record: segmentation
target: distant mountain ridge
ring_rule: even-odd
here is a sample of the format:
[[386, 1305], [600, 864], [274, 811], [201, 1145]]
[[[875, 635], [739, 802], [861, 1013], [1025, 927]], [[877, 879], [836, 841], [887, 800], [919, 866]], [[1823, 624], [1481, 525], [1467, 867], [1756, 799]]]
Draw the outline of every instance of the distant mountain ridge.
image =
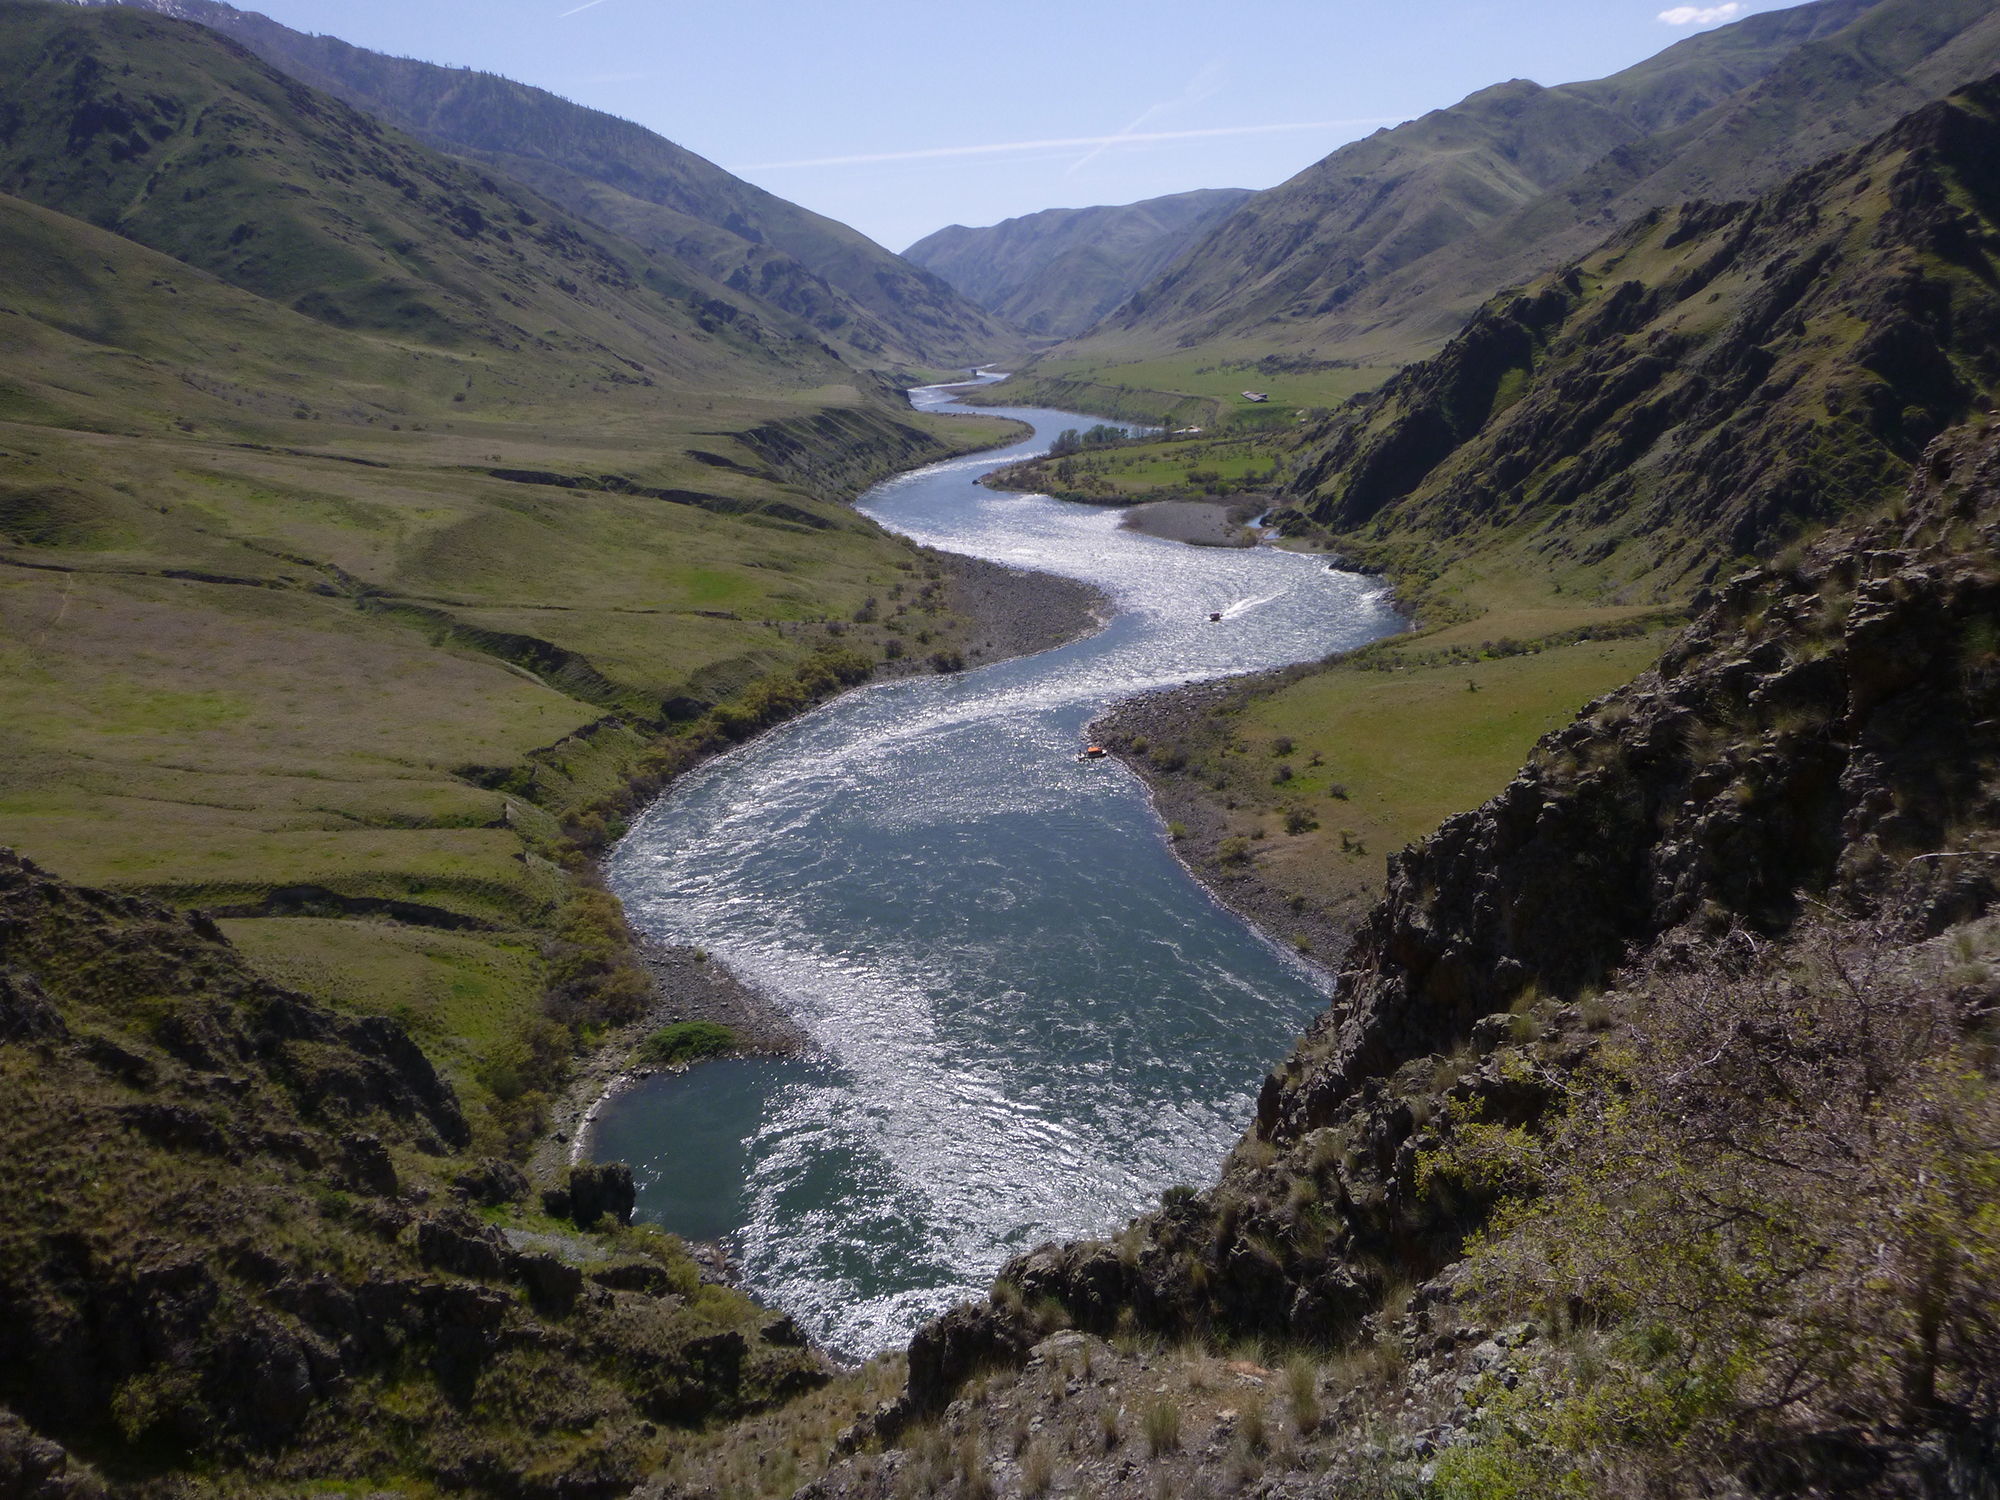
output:
[[555, 201], [645, 247], [689, 263], [716, 280], [799, 317], [859, 365], [967, 364], [1020, 348], [1019, 336], [933, 275], [878, 246], [857, 231], [772, 195], [639, 125], [492, 74], [387, 56], [326, 36], [311, 36], [214, 0], [69, 0], [84, 7], [124, 6], [197, 22], [228, 36], [282, 71], [445, 150], [514, 176]]
[[1519, 79], [1339, 150], [1280, 187], [1255, 195], [1093, 331], [1050, 356], [1083, 361], [1149, 358], [1178, 349], [1302, 350], [1394, 363], [1437, 349], [1491, 295], [1582, 254], [1621, 222], [1692, 197], [1722, 200], [1756, 197], [1811, 163], [1863, 143], [1907, 113], [2000, 67], [2000, 7], [1992, 0], [1820, 0], [1703, 33], [1611, 78], [1550, 88]]
[[1026, 332], [1067, 337], [1086, 331], [1169, 265], [1197, 239], [1253, 195], [1244, 189], [1204, 189], [1118, 206], [1044, 210], [985, 228], [946, 227], [907, 248], [905, 257], [942, 277], [970, 299]]

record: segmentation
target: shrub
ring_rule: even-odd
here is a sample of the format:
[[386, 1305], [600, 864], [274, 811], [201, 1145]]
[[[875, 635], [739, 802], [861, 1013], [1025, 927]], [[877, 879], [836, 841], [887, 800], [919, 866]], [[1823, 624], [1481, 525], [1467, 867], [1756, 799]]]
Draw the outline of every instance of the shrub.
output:
[[1142, 1427], [1149, 1455], [1155, 1457], [1178, 1450], [1181, 1442], [1180, 1428], [1181, 1418], [1179, 1408], [1170, 1399], [1162, 1398], [1148, 1407], [1142, 1416]]
[[1022, 1463], [1022, 1484], [1024, 1493], [1031, 1497], [1038, 1497], [1047, 1493], [1054, 1479], [1055, 1466], [1053, 1458], [1046, 1446], [1038, 1442], [1029, 1445]]
[[1603, 1331], [1601, 1358], [1495, 1401], [1477, 1439], [1440, 1463], [1439, 1490], [1450, 1497], [1729, 1490], [1746, 1469], [1800, 1468], [1803, 1491], [1833, 1429], [1934, 1430], [1972, 1420], [2000, 1377], [2000, 1093], [1977, 1051], [1981, 991], [1953, 990], [1937, 971], [1949, 955], [1897, 947], [1890, 931], [1820, 918], [1784, 948], [1734, 931], [1694, 958], [1661, 963], [1628, 981], [1629, 1038], [1574, 1083], [1564, 1112], [1538, 1134], [1464, 1121], [1450, 1147], [1419, 1167], [1513, 1191], [1472, 1253], [1472, 1285], [1484, 1297], [1535, 1307]]
[[1301, 1436], [1309, 1436], [1317, 1429], [1322, 1415], [1318, 1400], [1318, 1366], [1301, 1354], [1289, 1361], [1285, 1370], [1285, 1385], [1294, 1423]]
[[679, 1066], [699, 1059], [718, 1055], [734, 1050], [738, 1045], [738, 1037], [727, 1027], [713, 1022], [689, 1021], [666, 1026], [647, 1037], [637, 1050], [639, 1060], [654, 1066]]

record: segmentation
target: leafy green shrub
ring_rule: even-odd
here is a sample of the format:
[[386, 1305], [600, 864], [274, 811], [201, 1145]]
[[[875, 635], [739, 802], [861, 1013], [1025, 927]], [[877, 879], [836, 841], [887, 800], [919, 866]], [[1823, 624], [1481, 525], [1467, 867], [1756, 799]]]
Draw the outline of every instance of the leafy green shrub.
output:
[[650, 1065], [668, 1067], [681, 1065], [734, 1050], [738, 1044], [737, 1036], [726, 1026], [706, 1021], [690, 1021], [672, 1024], [657, 1031], [643, 1041], [636, 1052], [640, 1060]]
[[1440, 1461], [1438, 1489], [1450, 1497], [1720, 1492], [1749, 1470], [1813, 1465], [1838, 1430], [1935, 1431], [1978, 1421], [2000, 1374], [2000, 1100], [1977, 1033], [1984, 993], [1944, 983], [1945, 952], [1896, 946], [1885, 931], [1824, 918], [1784, 948], [1733, 932], [1694, 962], [1661, 963], [1628, 983], [1630, 1035], [1573, 1084], [1565, 1112], [1539, 1132], [1469, 1123], [1419, 1169], [1513, 1194], [1472, 1250], [1472, 1286], [1492, 1302], [1533, 1308], [1600, 1344], [1564, 1377], [1490, 1403], [1477, 1440]]

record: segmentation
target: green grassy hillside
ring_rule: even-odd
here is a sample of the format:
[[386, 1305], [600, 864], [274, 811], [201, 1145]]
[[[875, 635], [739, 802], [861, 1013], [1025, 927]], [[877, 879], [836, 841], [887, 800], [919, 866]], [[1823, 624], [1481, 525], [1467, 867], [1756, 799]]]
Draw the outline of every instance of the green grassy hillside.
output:
[[1005, 356], [1020, 347], [1020, 336], [924, 270], [886, 251], [854, 230], [776, 197], [639, 126], [494, 75], [386, 56], [325, 36], [310, 36], [213, 0], [116, 0], [201, 23], [235, 39], [281, 71], [447, 151], [470, 158], [527, 184], [573, 212], [785, 312], [865, 366], [960, 366]]
[[405, 1017], [466, 1094], [475, 1130], [495, 1150], [522, 1140], [563, 1063], [545, 1027], [580, 1029], [635, 1002], [616, 919], [579, 886], [575, 854], [615, 828], [629, 797], [709, 744], [827, 691], [923, 636], [957, 640], [929, 561], [838, 503], [871, 476], [999, 437], [996, 424], [913, 415], [744, 300], [657, 290], [694, 277], [280, 77], [209, 31], [132, 12], [0, 5], [8, 99], [41, 99], [0, 153], [11, 182], [205, 262], [207, 269], [15, 196], [0, 204], [0, 838], [66, 875], [215, 911], [267, 969], [319, 993]]
[[1381, 370], [1434, 354], [1494, 294], [1581, 256], [1620, 224], [1695, 196], [1717, 201], [1761, 195], [1814, 161], [1863, 144], [1912, 110], [2000, 67], [2000, 11], [1991, 0], [1826, 0], [1757, 15], [1687, 40], [1634, 68], [1598, 81], [1546, 89], [1520, 79], [1342, 149], [1287, 183], [1253, 198], [1091, 334], [1055, 348], [1026, 367], [1026, 379], [1136, 391], [1127, 401], [1158, 403], [1156, 392], [1188, 393], [1191, 366], [1266, 360]]
[[736, 1292], [708, 1284], [678, 1241], [628, 1224], [630, 1196], [596, 1168], [555, 1205], [537, 1200], [519, 1171], [471, 1154], [457, 1102], [398, 1026], [339, 1014], [260, 979], [211, 927], [149, 902], [63, 883], [0, 849], [0, 1083], [10, 1104], [0, 1122], [0, 1186], [10, 1203], [0, 1234], [0, 1456], [13, 1494], [69, 1497], [369, 1493], [600, 1497], [627, 1494], [663, 1456], [673, 1434], [825, 1383], [828, 1372], [790, 1327]]
[[1520, 567], [1553, 580], [1553, 587], [1618, 601], [1684, 595], [1747, 554], [1769, 555], [1797, 533], [1891, 490], [1930, 439], [1980, 405], [2000, 378], [1994, 244], [2000, 241], [1994, 150], [2000, 145], [2000, 83], [1986, 83], [1918, 113], [1870, 146], [1815, 168], [1754, 205], [1690, 206], [1652, 216], [1584, 261], [1491, 305], [1437, 358], [1404, 372], [1382, 394], [1329, 422], [1326, 446], [1292, 486], [1294, 512], [1394, 561], [1422, 555], [1425, 574], [1458, 568], [1431, 596], [1440, 603], [1482, 571]]

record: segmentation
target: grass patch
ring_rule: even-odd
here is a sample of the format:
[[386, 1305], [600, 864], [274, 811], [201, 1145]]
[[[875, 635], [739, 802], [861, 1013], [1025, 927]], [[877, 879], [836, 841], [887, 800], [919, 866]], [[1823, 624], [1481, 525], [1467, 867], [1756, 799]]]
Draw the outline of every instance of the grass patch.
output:
[[[1430, 639], [1387, 643], [1363, 658], [1314, 669], [1227, 701], [1181, 748], [1185, 775], [1202, 786], [1204, 797], [1232, 809], [1217, 857], [1230, 866], [1254, 861], [1265, 883], [1294, 895], [1295, 903], [1349, 918], [1381, 892], [1388, 856], [1503, 789], [1539, 737], [1569, 721], [1585, 703], [1636, 676], [1658, 655], [1671, 633], [1660, 629], [1626, 639], [1577, 641], [1544, 646], [1514, 641], [1505, 655], [1433, 646]], [[1274, 781], [1274, 746], [1287, 747], [1277, 766], [1290, 773]]]

